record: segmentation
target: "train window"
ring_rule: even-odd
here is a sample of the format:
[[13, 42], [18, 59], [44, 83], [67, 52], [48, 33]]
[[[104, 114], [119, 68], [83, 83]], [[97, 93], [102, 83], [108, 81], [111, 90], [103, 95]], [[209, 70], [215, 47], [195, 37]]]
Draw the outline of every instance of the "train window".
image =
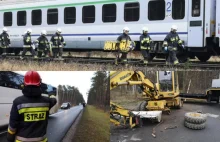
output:
[[5, 12], [4, 15], [4, 26], [12, 26], [12, 12]]
[[17, 14], [17, 25], [20, 26], [25, 26], [26, 24], [26, 11], [18, 11]]
[[172, 5], [172, 18], [176, 20], [179, 19], [183, 19], [185, 16], [185, 0], [173, 0]]
[[82, 19], [83, 23], [94, 23], [95, 21], [95, 6], [83, 6], [82, 13]]
[[102, 21], [105, 22], [115, 22], [116, 20], [116, 4], [104, 4], [102, 8]]
[[48, 9], [47, 14], [47, 21], [48, 25], [51, 25], [59, 23], [58, 22], [58, 9]]
[[67, 7], [69, 8], [65, 8], [64, 11], [64, 23], [67, 24], [74, 24], [76, 21], [76, 8], [74, 7]]
[[199, 17], [200, 15], [200, 8], [201, 0], [192, 0], [192, 17]]
[[40, 10], [33, 10], [32, 13], [32, 25], [41, 25], [42, 21], [42, 11]]
[[126, 22], [133, 21], [138, 21], [139, 19], [139, 14], [140, 16], [139, 12], [140, 14], [139, 10], [140, 11], [139, 3], [137, 2], [133, 3], [126, 3], [124, 7], [124, 19]]
[[157, 0], [153, 1], [150, 1], [148, 5], [148, 18], [150, 21], [159, 20], [164, 20], [165, 18], [165, 1], [163, 0]]

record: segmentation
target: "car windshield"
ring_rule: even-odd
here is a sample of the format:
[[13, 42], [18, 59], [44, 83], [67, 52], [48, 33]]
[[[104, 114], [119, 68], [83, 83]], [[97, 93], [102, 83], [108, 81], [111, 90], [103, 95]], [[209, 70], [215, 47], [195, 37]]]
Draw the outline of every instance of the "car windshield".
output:
[[66, 103], [61, 105], [63, 106], [61, 107], [67, 107], [68, 104]]

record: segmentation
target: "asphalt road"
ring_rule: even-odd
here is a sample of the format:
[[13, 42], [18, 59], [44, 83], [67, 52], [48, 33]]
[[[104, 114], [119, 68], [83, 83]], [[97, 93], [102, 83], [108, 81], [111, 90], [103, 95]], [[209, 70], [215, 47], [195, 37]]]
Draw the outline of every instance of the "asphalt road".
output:
[[[113, 142], [135, 142], [133, 141], [140, 142], [220, 142], [220, 116], [216, 118], [212, 117], [214, 116], [208, 116], [206, 124], [206, 128], [202, 130], [192, 130], [185, 127], [184, 126], [183, 121], [184, 123], [184, 115], [186, 112], [195, 111], [201, 110], [203, 113], [207, 113], [217, 115], [220, 115], [220, 108], [220, 104], [195, 103], [185, 103], [183, 108], [179, 110], [173, 110], [171, 111], [171, 115], [164, 114], [162, 115], [163, 123], [160, 123], [156, 128], [156, 138], [155, 138], [151, 135], [152, 133], [152, 129], [158, 124], [152, 123], [148, 120], [144, 121], [144, 125], [142, 128], [126, 129], [113, 126], [111, 126], [111, 134], [110, 141]], [[171, 129], [167, 129], [165, 130], [166, 127], [174, 127], [172, 126], [177, 126], [177, 128]]]
[[[72, 109], [61, 111], [59, 112], [50, 116], [49, 119], [47, 130], [47, 134], [48, 140], [50, 142], [61, 142], [63, 138], [76, 119], [80, 112], [81, 112], [83, 108], [82, 104], [81, 106], [77, 106], [70, 108]], [[7, 142], [6, 139], [6, 134], [1, 134], [1, 131], [0, 134], [0, 142]]]

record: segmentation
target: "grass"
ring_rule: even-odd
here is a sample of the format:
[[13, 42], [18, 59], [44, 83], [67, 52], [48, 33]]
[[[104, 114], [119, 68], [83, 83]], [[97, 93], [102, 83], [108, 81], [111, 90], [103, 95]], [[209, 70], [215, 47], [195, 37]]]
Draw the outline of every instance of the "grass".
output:
[[103, 110], [98, 109], [93, 106], [87, 105], [84, 111], [81, 119], [75, 134], [73, 142], [109, 142], [110, 140], [110, 127], [109, 114], [102, 111]]

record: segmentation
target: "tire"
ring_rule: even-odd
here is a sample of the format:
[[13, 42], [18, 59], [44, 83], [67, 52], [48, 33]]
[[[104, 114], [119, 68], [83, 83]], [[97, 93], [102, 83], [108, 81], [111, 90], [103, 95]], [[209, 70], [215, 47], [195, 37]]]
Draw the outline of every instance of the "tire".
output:
[[146, 107], [147, 103], [148, 102], [144, 101], [142, 102], [141, 102], [139, 106], [139, 110], [137, 111], [146, 111]]
[[201, 130], [205, 128], [205, 123], [200, 124], [196, 124], [190, 123], [186, 121], [184, 123], [185, 127], [189, 128], [190, 129], [197, 130]]
[[190, 123], [197, 124], [201, 124], [206, 122], [207, 118], [208, 117], [204, 114], [193, 112], [189, 112], [185, 114], [185, 121]]
[[176, 109], [181, 109], [183, 106], [183, 100], [180, 100], [180, 105], [176, 107], [178, 108]]

